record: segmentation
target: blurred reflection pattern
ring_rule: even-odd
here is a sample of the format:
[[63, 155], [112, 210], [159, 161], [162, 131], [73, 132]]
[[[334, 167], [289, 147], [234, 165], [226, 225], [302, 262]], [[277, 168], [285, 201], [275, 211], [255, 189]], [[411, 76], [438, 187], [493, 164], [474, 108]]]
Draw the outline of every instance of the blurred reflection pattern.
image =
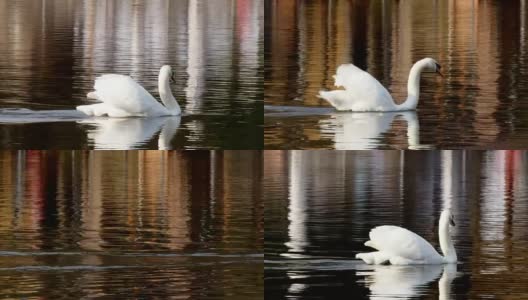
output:
[[[399, 296], [428, 298], [437, 294], [466, 298], [507, 297], [526, 298], [528, 291], [525, 283], [528, 279], [527, 265], [528, 233], [528, 152], [522, 151], [266, 151], [264, 174], [265, 217], [266, 297], [275, 298], [313, 296], [333, 296], [345, 293], [382, 299]], [[391, 224], [405, 227], [421, 235], [438, 249], [437, 223], [441, 210], [450, 207], [454, 213], [456, 224], [452, 233], [460, 262], [455, 270], [429, 269], [399, 269], [373, 268], [353, 259], [356, 253], [369, 249], [363, 245], [372, 227]]]
[[176, 295], [186, 299], [208, 299], [234, 295], [235, 300], [263, 297], [262, 271], [263, 217], [261, 194], [262, 157], [260, 152], [244, 151], [206, 152], [126, 151], [122, 152], [34, 151], [0, 152], [0, 291], [3, 296], [18, 298], [42, 296], [59, 299], [65, 295], [84, 296], [109, 296], [132, 290], [134, 296], [145, 297]]
[[[483, 1], [472, 0], [464, 1], [445, 0], [424, 2], [420, 1], [343, 0], [287, 1], [272, 0], [265, 3], [266, 46], [265, 53], [265, 105], [329, 106], [325, 101], [316, 97], [320, 89], [333, 89], [335, 69], [341, 64], [351, 62], [370, 73], [386, 86], [398, 104], [407, 97], [406, 87], [409, 70], [414, 62], [425, 57], [434, 57], [441, 63], [445, 78], [424, 73], [418, 110], [420, 125], [420, 139], [423, 143], [445, 147], [478, 146], [488, 148], [525, 148], [528, 143], [528, 65], [528, 8], [525, 0], [509, 2]], [[318, 123], [306, 118], [266, 118], [266, 144], [276, 149], [287, 143], [298, 142], [297, 148], [333, 148], [333, 133], [320, 131]], [[404, 139], [399, 139], [401, 129], [397, 127], [384, 137], [381, 144], [390, 147], [407, 147]], [[379, 147], [379, 141], [373, 140], [369, 148]], [[318, 119], [329, 119], [326, 115]]]

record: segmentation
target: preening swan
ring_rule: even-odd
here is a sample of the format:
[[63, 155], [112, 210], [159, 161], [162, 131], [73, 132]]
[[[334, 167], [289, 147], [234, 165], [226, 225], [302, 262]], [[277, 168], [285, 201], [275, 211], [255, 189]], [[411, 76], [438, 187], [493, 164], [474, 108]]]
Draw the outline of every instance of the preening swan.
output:
[[443, 76], [440, 71], [441, 67], [433, 58], [424, 58], [414, 64], [410, 71], [407, 87], [408, 91], [408, 96], [405, 102], [401, 104], [395, 104], [387, 89], [382, 86], [381, 83], [368, 73], [351, 64], [344, 64], [338, 67], [335, 77], [335, 86], [342, 86], [346, 90], [320, 91], [319, 97], [325, 99], [338, 110], [345, 110], [362, 112], [371, 111], [400, 111], [415, 110], [419, 99], [420, 81], [420, 76], [423, 70], [429, 70], [437, 73]]
[[369, 234], [370, 240], [364, 244], [379, 251], [357, 254], [356, 258], [362, 259], [366, 264], [385, 264], [389, 263], [393, 265], [432, 264], [457, 263], [457, 257], [450, 234], [449, 229], [450, 224], [455, 225], [452, 214], [448, 208], [441, 213], [439, 224], [439, 232], [440, 246], [444, 255], [443, 257], [435, 250], [433, 246], [420, 236], [406, 229], [396, 226], [379, 226], [372, 229]]
[[95, 104], [78, 106], [76, 109], [90, 116], [128, 117], [144, 117], [171, 116], [181, 115], [181, 110], [179, 105], [173, 95], [170, 88], [170, 82], [174, 82], [173, 73], [170, 66], [164, 65], [160, 70], [158, 79], [158, 83], [160, 98], [164, 105], [160, 103], [140, 85], [129, 76], [113, 74], [106, 74], [96, 78], [94, 86], [95, 91], [88, 93], [87, 97], [102, 102]]

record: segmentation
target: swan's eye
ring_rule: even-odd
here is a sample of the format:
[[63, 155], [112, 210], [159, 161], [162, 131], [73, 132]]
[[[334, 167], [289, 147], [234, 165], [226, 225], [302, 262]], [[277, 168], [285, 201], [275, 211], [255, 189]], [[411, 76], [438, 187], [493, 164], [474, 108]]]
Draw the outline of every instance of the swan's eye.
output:
[[441, 70], [441, 66], [437, 63], [435, 63], [436, 67], [437, 70]]
[[455, 226], [455, 224], [453, 216], [451, 216], [450, 219], [450, 224], [453, 226]]

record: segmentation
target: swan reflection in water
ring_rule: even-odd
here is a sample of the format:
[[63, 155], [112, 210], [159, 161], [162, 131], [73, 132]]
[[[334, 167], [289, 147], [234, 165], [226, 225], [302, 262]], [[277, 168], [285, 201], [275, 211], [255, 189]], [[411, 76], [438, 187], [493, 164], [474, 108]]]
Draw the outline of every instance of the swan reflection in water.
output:
[[442, 274], [438, 282], [438, 289], [439, 299], [451, 299], [451, 284], [457, 275], [457, 264], [446, 264], [444, 265], [412, 265], [404, 266], [382, 265], [363, 265], [365, 270], [358, 271], [358, 275], [365, 276], [364, 282], [370, 291], [370, 299], [405, 299], [414, 298], [418, 295], [426, 294], [426, 292], [421, 292], [421, 290], [427, 289], [427, 284], [437, 279]]
[[265, 105], [265, 118], [297, 118], [317, 116], [322, 138], [331, 138], [334, 142], [334, 148], [340, 150], [362, 150], [369, 149], [379, 146], [383, 146], [382, 135], [390, 130], [395, 120], [402, 119], [406, 121], [406, 138], [409, 149], [427, 149], [431, 147], [420, 143], [420, 126], [416, 111], [377, 112], [338, 112], [333, 108], [311, 107], [281, 106]]
[[165, 150], [171, 149], [171, 139], [175, 136], [181, 120], [181, 116], [170, 116], [166, 117], [142, 118], [104, 118], [86, 119], [77, 122], [85, 125], [88, 124], [94, 126], [87, 130], [88, 139], [95, 149], [128, 149], [143, 148], [159, 131], [158, 140], [158, 150]]
[[362, 113], [354, 112], [341, 112], [333, 113], [330, 117], [319, 122], [322, 135], [331, 135], [335, 145], [335, 149], [342, 150], [351, 150], [355, 149], [360, 150], [372, 148], [376, 145], [375, 140], [381, 139], [382, 135], [390, 130], [395, 119], [400, 118], [404, 119], [407, 124], [407, 141], [409, 149], [423, 149], [427, 147], [420, 145], [419, 132], [419, 122], [415, 111], [407, 111], [405, 112]]
[[87, 134], [88, 139], [95, 149], [119, 149], [124, 150], [142, 148], [159, 132], [158, 141], [158, 150], [171, 149], [171, 139], [175, 136], [181, 120], [181, 116], [171, 116], [143, 118], [136, 117], [128, 118], [88, 117], [84, 113], [74, 110], [44, 110], [14, 109], [0, 109], [0, 124], [20, 124], [43, 123], [66, 122], [75, 122], [82, 125], [88, 125]]

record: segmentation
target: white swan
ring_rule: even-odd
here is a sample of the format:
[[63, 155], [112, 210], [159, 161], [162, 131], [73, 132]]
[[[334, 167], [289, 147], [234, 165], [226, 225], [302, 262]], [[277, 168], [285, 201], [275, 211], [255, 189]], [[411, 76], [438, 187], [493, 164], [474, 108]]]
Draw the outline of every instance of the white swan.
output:
[[170, 66], [166, 65], [160, 69], [158, 83], [160, 98], [164, 105], [160, 103], [140, 85], [128, 76], [113, 74], [106, 74], [96, 78], [94, 86], [95, 91], [88, 93], [86, 97], [103, 102], [95, 104], [78, 106], [76, 109], [90, 116], [129, 117], [147, 117], [170, 116], [180, 115], [181, 111], [180, 107], [173, 95], [170, 88], [170, 82], [173, 82], [173, 73]]
[[363, 111], [400, 111], [415, 110], [419, 99], [420, 81], [420, 76], [423, 70], [428, 70], [436, 72], [443, 76], [440, 71], [441, 67], [433, 58], [424, 58], [414, 64], [410, 71], [407, 87], [408, 91], [408, 96], [405, 102], [401, 104], [396, 104], [387, 90], [381, 83], [368, 73], [351, 64], [345, 64], [338, 67], [336, 76], [334, 74], [335, 86], [342, 86], [346, 90], [320, 91], [319, 97], [325, 99], [338, 110]]
[[453, 216], [450, 210], [446, 209], [441, 214], [439, 222], [439, 232], [440, 246], [444, 255], [443, 257], [435, 250], [433, 246], [420, 236], [406, 229], [396, 226], [378, 226], [371, 230], [369, 235], [370, 239], [365, 245], [379, 250], [375, 252], [357, 254], [356, 258], [362, 259], [366, 264], [385, 264], [389, 263], [393, 265], [432, 264], [457, 263], [457, 257], [450, 234], [449, 229], [450, 224], [454, 226]]

